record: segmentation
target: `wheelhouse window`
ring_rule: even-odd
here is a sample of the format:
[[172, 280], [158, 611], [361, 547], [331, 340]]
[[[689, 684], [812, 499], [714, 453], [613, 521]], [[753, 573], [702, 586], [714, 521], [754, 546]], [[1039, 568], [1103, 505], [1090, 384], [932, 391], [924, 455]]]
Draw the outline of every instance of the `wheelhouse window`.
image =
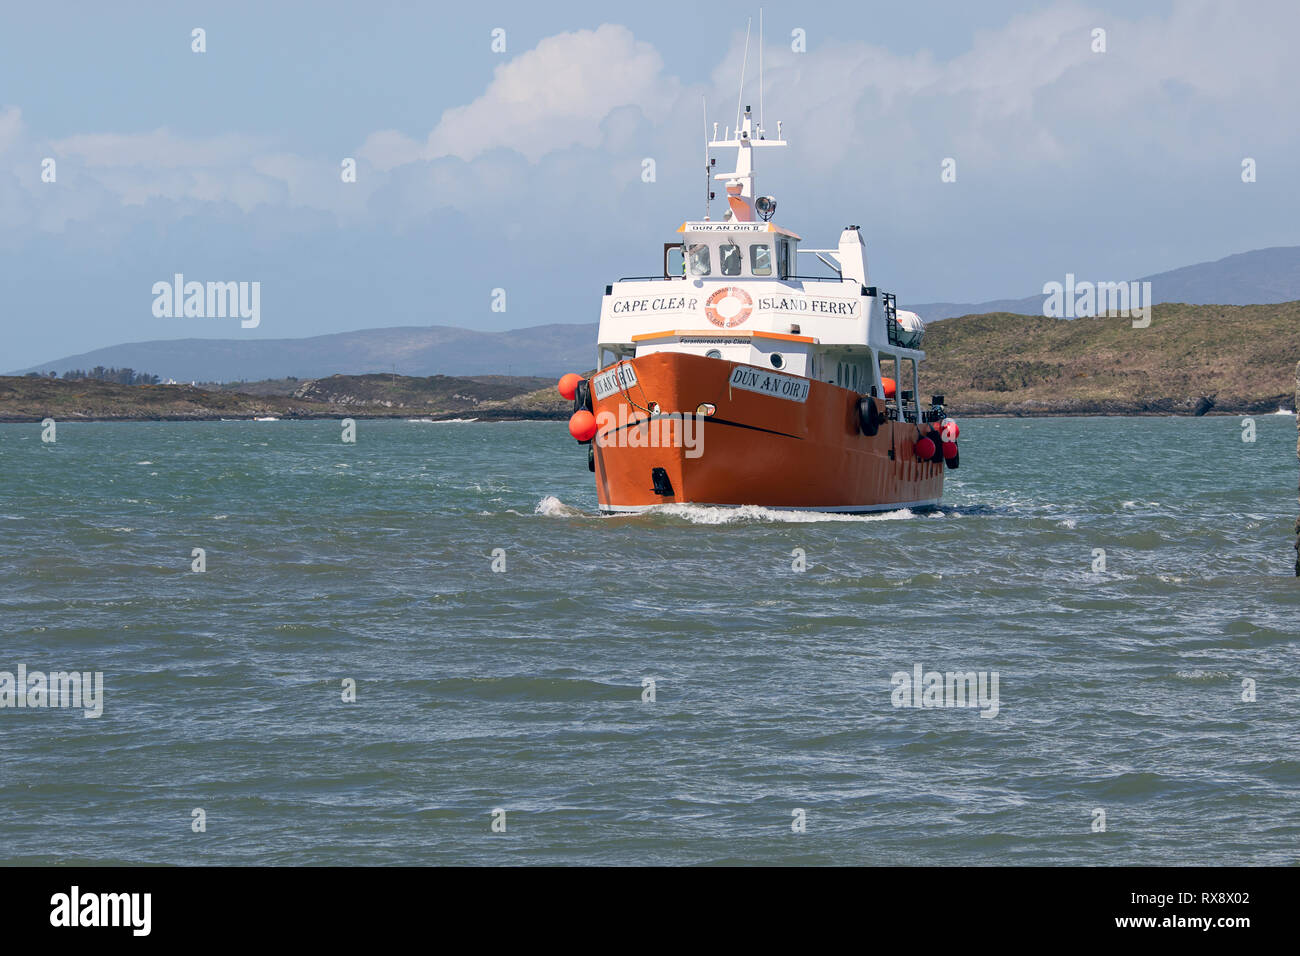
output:
[[721, 274], [725, 276], [737, 276], [741, 274], [742, 257], [740, 248], [737, 244], [728, 242], [721, 245], [719, 249]]
[[790, 260], [790, 243], [788, 239], [780, 237], [777, 241], [777, 255], [778, 275], [782, 280], [786, 279], [791, 275]]
[[691, 275], [698, 276], [706, 276], [710, 274], [711, 270], [710, 254], [708, 245], [700, 243], [690, 246], [687, 255]]
[[772, 272], [772, 253], [770, 245], [757, 243], [750, 246], [750, 271], [753, 276], [770, 276]]
[[664, 278], [685, 277], [685, 257], [683, 245], [680, 243], [664, 244]]

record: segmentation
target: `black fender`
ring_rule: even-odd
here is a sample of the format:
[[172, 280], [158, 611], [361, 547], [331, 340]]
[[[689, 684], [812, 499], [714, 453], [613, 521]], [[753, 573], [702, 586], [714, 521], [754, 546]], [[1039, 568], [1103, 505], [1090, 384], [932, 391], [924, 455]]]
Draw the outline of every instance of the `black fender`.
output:
[[860, 429], [864, 435], [871, 437], [877, 435], [880, 426], [886, 418], [877, 406], [877, 399], [869, 396], [862, 396], [858, 403], [858, 413]]
[[576, 385], [574, 398], [573, 413], [581, 410], [594, 411], [593, 407], [591, 389], [591, 384], [589, 380], [583, 379]]

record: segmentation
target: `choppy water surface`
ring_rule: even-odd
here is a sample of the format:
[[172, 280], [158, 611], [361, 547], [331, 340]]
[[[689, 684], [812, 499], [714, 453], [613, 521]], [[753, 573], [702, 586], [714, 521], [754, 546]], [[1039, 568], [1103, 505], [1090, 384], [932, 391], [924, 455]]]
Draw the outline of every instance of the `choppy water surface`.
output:
[[[471, 424], [360, 421], [356, 446], [340, 443], [338, 422], [60, 424], [52, 446], [37, 425], [0, 425], [0, 669], [103, 671], [104, 716], [65, 710], [0, 709], [0, 858], [7, 862], [320, 863], [718, 863], [1049, 864], [1295, 863], [1300, 842], [1300, 585], [1293, 576], [1297, 473], [1294, 417], [1257, 418], [1258, 441], [1244, 444], [1239, 419], [965, 420], [960, 470], [950, 474], [939, 514], [854, 517], [680, 507], [634, 517], [599, 517], [584, 455], [559, 423]], [[999, 710], [893, 707], [891, 674], [923, 670], [999, 672]], [[206, 573], [191, 572], [192, 549], [206, 549]], [[192, 832], [193, 809], [206, 811], [206, 833]], [[357, 702], [342, 702], [344, 679], [356, 680]], [[506, 833], [490, 829], [496, 808], [506, 810]], [[806, 812], [806, 833], [791, 832], [796, 808]], [[1242, 701], [1244, 678], [1256, 681], [1256, 701]], [[1106, 811], [1106, 832], [1092, 832], [1095, 809]], [[505, 573], [492, 572], [493, 550], [504, 549]]]

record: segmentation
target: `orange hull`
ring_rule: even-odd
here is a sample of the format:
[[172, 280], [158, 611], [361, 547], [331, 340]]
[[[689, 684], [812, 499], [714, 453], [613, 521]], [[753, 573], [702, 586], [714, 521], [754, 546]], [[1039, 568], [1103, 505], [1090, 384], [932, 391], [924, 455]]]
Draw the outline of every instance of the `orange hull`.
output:
[[[637, 381], [592, 402], [600, 429], [595, 439], [594, 460], [598, 499], [603, 511], [633, 511], [668, 503], [739, 505], [846, 512], [934, 506], [942, 494], [944, 464], [917, 461], [913, 449], [919, 431], [912, 423], [884, 422], [875, 436], [868, 437], [859, 429], [858, 393], [830, 384], [788, 375], [784, 378], [809, 383], [804, 402], [734, 387], [730, 380], [739, 363], [674, 352], [659, 352], [621, 363], [634, 366]], [[650, 403], [658, 404], [661, 417], [681, 412], [695, 429], [694, 442], [680, 441], [682, 422], [647, 424]], [[700, 403], [712, 403], [717, 411], [710, 417], [694, 414]]]

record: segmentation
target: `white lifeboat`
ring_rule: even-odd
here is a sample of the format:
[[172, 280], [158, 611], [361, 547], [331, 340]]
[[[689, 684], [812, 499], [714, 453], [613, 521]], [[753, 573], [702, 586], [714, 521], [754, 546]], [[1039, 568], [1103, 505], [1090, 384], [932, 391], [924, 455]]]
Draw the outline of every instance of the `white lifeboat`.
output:
[[912, 349], [919, 348], [924, 335], [925, 325], [922, 319], [914, 312], [903, 310], [897, 310], [897, 318], [899, 333], [899, 346]]

